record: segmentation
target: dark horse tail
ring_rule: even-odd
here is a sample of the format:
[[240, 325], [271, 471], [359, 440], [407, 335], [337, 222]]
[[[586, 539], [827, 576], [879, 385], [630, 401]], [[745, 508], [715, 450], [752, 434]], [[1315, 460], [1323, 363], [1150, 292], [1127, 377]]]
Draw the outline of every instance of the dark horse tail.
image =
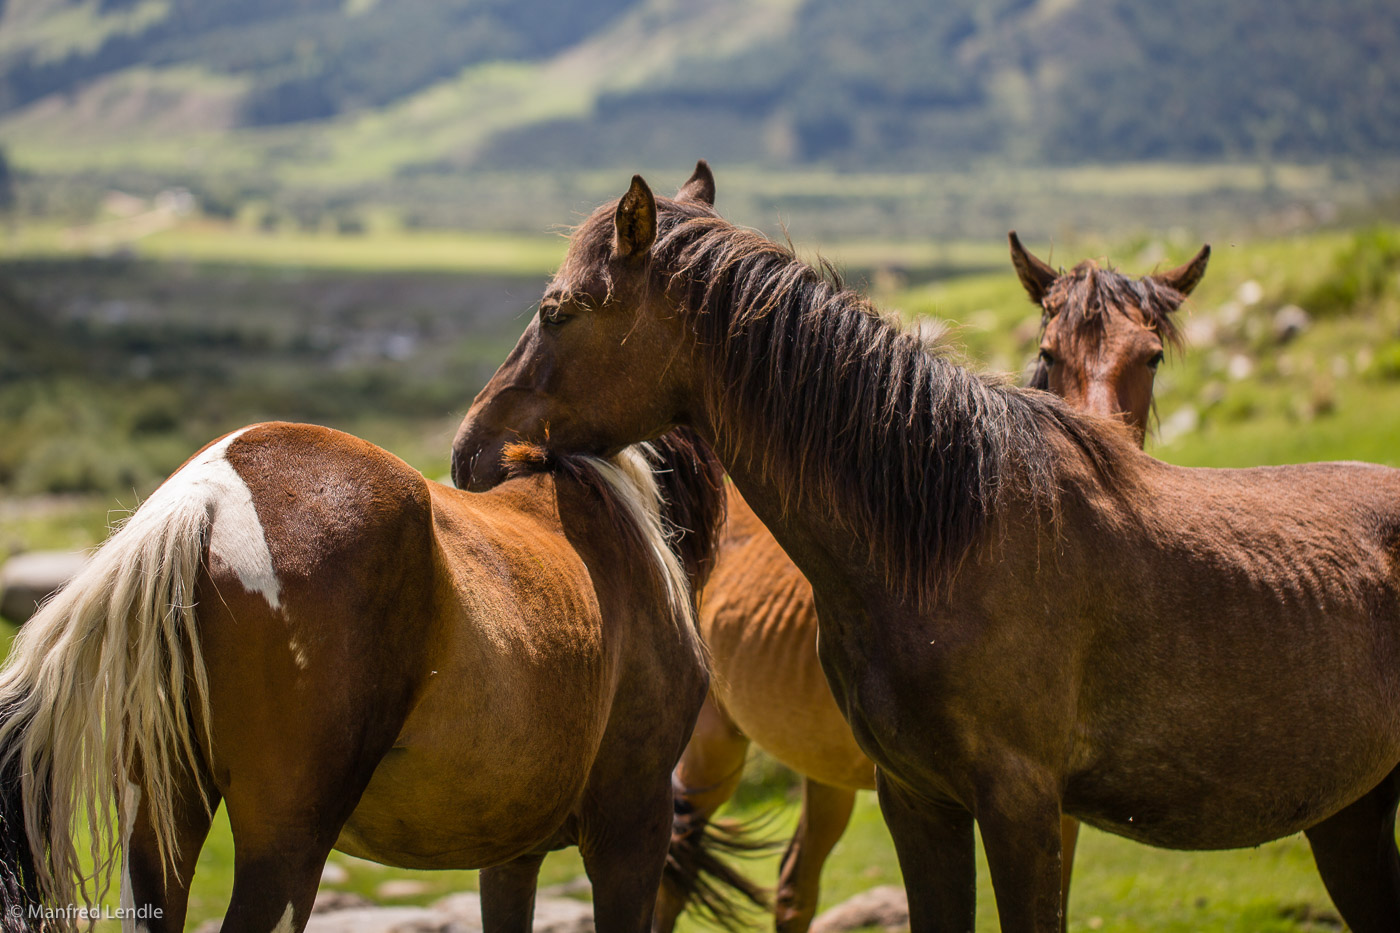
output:
[[[758, 855], [775, 849], [780, 843], [759, 836], [757, 824], [735, 821], [713, 821], [694, 811], [682, 787], [676, 787], [671, 841], [662, 882], [673, 902], [686, 904], [727, 930], [746, 927], [747, 914], [752, 910], [771, 911], [769, 892], [743, 875], [724, 858]], [[662, 512], [672, 531], [671, 543], [685, 569], [697, 600], [714, 565], [724, 526], [727, 498], [723, 468], [710, 448], [687, 428], [676, 429], [651, 443], [653, 468], [663, 499]]]
[[674, 810], [671, 839], [662, 883], [666, 893], [674, 902], [694, 910], [725, 930], [734, 931], [750, 928], [750, 914], [755, 911], [772, 912], [770, 891], [748, 878], [725, 858], [760, 856], [783, 845], [781, 841], [768, 838], [760, 832], [769, 819], [765, 815], [751, 821], [712, 820], [694, 811], [681, 786], [674, 789]]
[[[43, 908], [42, 893], [26, 820], [22, 781], [23, 770], [17, 752], [18, 737], [26, 731], [22, 713], [12, 705], [0, 710], [0, 723], [13, 725], [0, 749], [0, 823], [0, 903], [6, 907], [0, 914], [0, 929], [7, 933], [18, 933], [32, 928], [24, 920]], [[48, 832], [49, 810], [45, 804], [37, 813], [40, 823], [39, 831], [46, 837]]]

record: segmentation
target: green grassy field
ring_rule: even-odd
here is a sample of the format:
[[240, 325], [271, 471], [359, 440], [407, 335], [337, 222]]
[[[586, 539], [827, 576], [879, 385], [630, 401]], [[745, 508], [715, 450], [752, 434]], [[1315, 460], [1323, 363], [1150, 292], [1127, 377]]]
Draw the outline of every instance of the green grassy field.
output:
[[451, 272], [459, 274], [532, 275], [550, 272], [563, 256], [565, 241], [561, 236], [458, 232], [415, 232], [399, 230], [373, 230], [356, 236], [295, 230], [267, 232], [241, 225], [203, 221], [176, 222], [147, 233], [123, 221], [80, 226], [30, 225], [0, 236], [0, 259], [62, 259], [117, 252], [155, 261], [325, 269], [371, 269], [377, 271]]
[[[1400, 248], [1393, 228], [1216, 244], [1211, 269], [1183, 315], [1189, 344], [1159, 375], [1158, 404], [1164, 435], [1148, 443], [1155, 455], [1185, 465], [1229, 466], [1355, 458], [1400, 465]], [[1330, 929], [1329, 904], [1301, 838], [1289, 839], [1253, 850], [1221, 853], [1181, 853], [1153, 850], [1086, 829], [1070, 908], [1071, 930], [1156, 931], [1293, 931]], [[964, 355], [999, 370], [1018, 372], [1034, 354], [1036, 318], [1009, 269], [1000, 240], [946, 244], [887, 241], [799, 243], [805, 254], [819, 248], [877, 291], [883, 304], [914, 318], [933, 316], [949, 323]], [[141, 253], [168, 260], [224, 259], [275, 267], [312, 265], [334, 269], [463, 270], [504, 267], [521, 274], [543, 274], [558, 257], [558, 239], [338, 237], [304, 235], [264, 238], [224, 228], [184, 228], [140, 240]], [[0, 549], [95, 544], [110, 510], [132, 506], [136, 497], [86, 494], [41, 500], [0, 501]], [[899, 873], [873, 797], [866, 795], [827, 869], [824, 903], [829, 905], [874, 885], [899, 883]], [[407, 873], [335, 855], [348, 874], [341, 887], [387, 903], [424, 903], [448, 891], [475, 887], [475, 872]], [[431, 476], [441, 475], [455, 413], [445, 412], [417, 421], [388, 415], [366, 416], [355, 430], [402, 453]], [[1103, 254], [1127, 272], [1140, 272], [1186, 259], [1200, 244], [1182, 237], [1107, 243], [1083, 239], [1054, 246], [1056, 265]], [[189, 923], [221, 916], [232, 883], [233, 843], [222, 814], [200, 858]], [[1295, 302], [1310, 311], [1311, 323], [1301, 334], [1284, 341], [1273, 332], [1276, 309]], [[781, 794], [747, 804], [746, 815], [779, 808], [775, 831], [788, 831], [797, 817], [793, 797]], [[547, 860], [542, 884], [568, 880], [582, 871], [576, 853], [563, 851]], [[995, 930], [995, 912], [983, 865], [978, 930]], [[380, 886], [406, 879], [426, 886], [412, 895], [385, 898]], [[776, 854], [751, 865], [760, 878], [776, 877]], [[50, 256], [61, 253], [62, 243], [52, 244], [27, 247]], [[1047, 257], [1050, 244], [1031, 241], [1030, 248]], [[463, 384], [457, 397], [464, 406], [473, 389]], [[500, 356], [507, 342], [479, 349]], [[455, 258], [479, 249], [480, 262]]]

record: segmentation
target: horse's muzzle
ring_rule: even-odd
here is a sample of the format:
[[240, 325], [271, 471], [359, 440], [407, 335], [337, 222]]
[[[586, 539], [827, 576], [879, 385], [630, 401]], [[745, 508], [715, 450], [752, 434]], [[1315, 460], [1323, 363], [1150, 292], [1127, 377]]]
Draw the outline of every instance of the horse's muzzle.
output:
[[503, 441], [479, 440], [466, 435], [454, 441], [451, 466], [451, 473], [454, 485], [460, 489], [479, 492], [493, 488], [505, 479], [506, 470], [502, 460]]

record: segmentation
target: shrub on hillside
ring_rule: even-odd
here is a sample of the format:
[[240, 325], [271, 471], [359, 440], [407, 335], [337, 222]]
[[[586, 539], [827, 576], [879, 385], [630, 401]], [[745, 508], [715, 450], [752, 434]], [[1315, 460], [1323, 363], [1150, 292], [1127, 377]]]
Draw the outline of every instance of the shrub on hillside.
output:
[[1360, 306], [1374, 302], [1389, 291], [1400, 291], [1400, 229], [1384, 226], [1376, 226], [1353, 234], [1350, 243], [1337, 254], [1332, 271], [1308, 292], [1301, 304], [1315, 314], [1324, 316], [1350, 313]]

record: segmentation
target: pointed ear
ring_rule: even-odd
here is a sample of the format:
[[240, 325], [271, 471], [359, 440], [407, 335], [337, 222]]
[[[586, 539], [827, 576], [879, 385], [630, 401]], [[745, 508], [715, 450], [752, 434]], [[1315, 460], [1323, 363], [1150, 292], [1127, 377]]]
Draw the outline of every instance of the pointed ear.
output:
[[679, 190], [675, 198], [677, 202], [692, 201], [697, 201], [713, 208], [715, 201], [715, 182], [713, 174], [707, 162], [701, 158], [698, 162], [692, 175]]
[[1025, 249], [1015, 232], [1011, 231], [1008, 236], [1012, 261], [1020, 280], [1028, 295], [1035, 304], [1040, 305], [1059, 274], [1051, 267]]
[[1205, 273], [1211, 252], [1211, 247], [1207, 243], [1191, 260], [1181, 266], [1163, 273], [1151, 275], [1152, 279], [1177, 291], [1184, 295], [1189, 295], [1202, 279]]
[[631, 258], [643, 255], [648, 251], [655, 240], [657, 231], [657, 216], [655, 200], [650, 189], [640, 175], [634, 175], [630, 188], [620, 200], [615, 215], [614, 255], [620, 258]]

